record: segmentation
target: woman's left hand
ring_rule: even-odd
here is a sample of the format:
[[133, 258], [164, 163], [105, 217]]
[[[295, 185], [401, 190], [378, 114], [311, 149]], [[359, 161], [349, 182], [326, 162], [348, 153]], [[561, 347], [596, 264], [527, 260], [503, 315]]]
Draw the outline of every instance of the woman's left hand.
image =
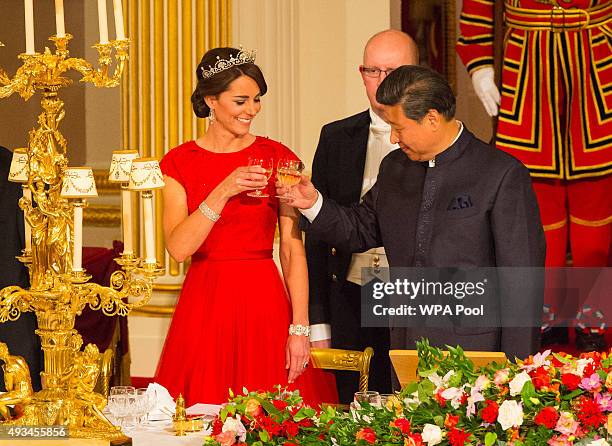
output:
[[310, 353], [309, 336], [290, 335], [287, 340], [286, 353], [286, 368], [289, 369], [288, 381], [290, 384], [294, 382], [301, 373], [303, 373], [310, 359]]

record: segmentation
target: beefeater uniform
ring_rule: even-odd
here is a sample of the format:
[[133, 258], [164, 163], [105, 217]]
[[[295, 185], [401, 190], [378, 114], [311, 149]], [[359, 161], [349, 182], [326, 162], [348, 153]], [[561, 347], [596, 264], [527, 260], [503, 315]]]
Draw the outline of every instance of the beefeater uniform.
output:
[[[505, 33], [501, 77], [501, 101], [496, 136], [496, 146], [519, 159], [529, 168], [538, 200], [547, 242], [547, 266], [564, 266], [566, 262], [568, 225], [574, 266], [605, 266], [608, 258], [612, 228], [612, 0], [504, 0]], [[470, 73], [487, 66], [493, 66], [493, 52], [494, 0], [464, 0], [460, 23], [461, 34], [457, 44], [457, 52]]]

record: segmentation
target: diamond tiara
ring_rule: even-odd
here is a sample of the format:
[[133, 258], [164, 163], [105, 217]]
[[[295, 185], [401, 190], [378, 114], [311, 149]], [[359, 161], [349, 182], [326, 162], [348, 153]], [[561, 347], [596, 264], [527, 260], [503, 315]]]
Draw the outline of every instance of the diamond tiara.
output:
[[236, 56], [230, 55], [229, 59], [221, 59], [217, 55], [217, 61], [214, 66], [209, 66], [209, 70], [205, 70], [203, 66], [201, 69], [203, 78], [206, 79], [211, 77], [216, 74], [232, 67], [248, 63], [254, 63], [256, 55], [256, 50], [243, 50], [242, 47]]

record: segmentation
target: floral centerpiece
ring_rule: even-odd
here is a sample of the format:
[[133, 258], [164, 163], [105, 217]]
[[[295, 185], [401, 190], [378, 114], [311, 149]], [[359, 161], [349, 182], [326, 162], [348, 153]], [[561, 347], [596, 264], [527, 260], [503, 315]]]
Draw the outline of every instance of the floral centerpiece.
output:
[[477, 370], [460, 347], [449, 347], [447, 356], [424, 340], [418, 343], [420, 381], [408, 385], [384, 407], [374, 407], [365, 403], [346, 412], [333, 407], [315, 409], [305, 406], [297, 392], [288, 392], [280, 387], [270, 392], [248, 392], [232, 398], [213, 423], [211, 436], [206, 439], [207, 444], [227, 446], [245, 444], [260, 446], [279, 445], [402, 445], [407, 446], [462, 445], [555, 446], [578, 445], [607, 446], [612, 430], [612, 361], [608, 354], [590, 353], [575, 357], [565, 354], [553, 354], [547, 351], [513, 363], [493, 364]]

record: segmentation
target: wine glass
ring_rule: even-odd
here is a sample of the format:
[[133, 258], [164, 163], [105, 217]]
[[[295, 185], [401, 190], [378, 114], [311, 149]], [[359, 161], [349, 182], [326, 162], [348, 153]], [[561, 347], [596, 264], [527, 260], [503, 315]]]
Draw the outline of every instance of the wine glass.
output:
[[[267, 182], [271, 176], [273, 171], [274, 163], [272, 158], [258, 157], [251, 157], [248, 162], [248, 166], [259, 166], [265, 169], [265, 174], [267, 178]], [[262, 189], [257, 189], [254, 191], [248, 192], [247, 195], [251, 197], [261, 198], [265, 198], [270, 196], [267, 194], [262, 192]]]
[[137, 388], [136, 391], [138, 395], [142, 395], [144, 399], [143, 403], [145, 408], [145, 418], [147, 425], [149, 422], [149, 414], [155, 407], [157, 400], [156, 390], [153, 388]]
[[114, 386], [109, 390], [108, 407], [113, 417], [122, 428], [125, 427], [127, 419], [131, 416], [132, 408], [136, 391], [133, 386]]
[[381, 407], [381, 397], [378, 391], [365, 391], [363, 392], [356, 392], [354, 395], [354, 401], [359, 406], [363, 403], [367, 403], [374, 407]]
[[[277, 167], [277, 177], [281, 185], [289, 187], [299, 184], [304, 165], [300, 160], [284, 158], [279, 160]], [[276, 195], [277, 198], [286, 199], [292, 198], [288, 191], [285, 195]]]

